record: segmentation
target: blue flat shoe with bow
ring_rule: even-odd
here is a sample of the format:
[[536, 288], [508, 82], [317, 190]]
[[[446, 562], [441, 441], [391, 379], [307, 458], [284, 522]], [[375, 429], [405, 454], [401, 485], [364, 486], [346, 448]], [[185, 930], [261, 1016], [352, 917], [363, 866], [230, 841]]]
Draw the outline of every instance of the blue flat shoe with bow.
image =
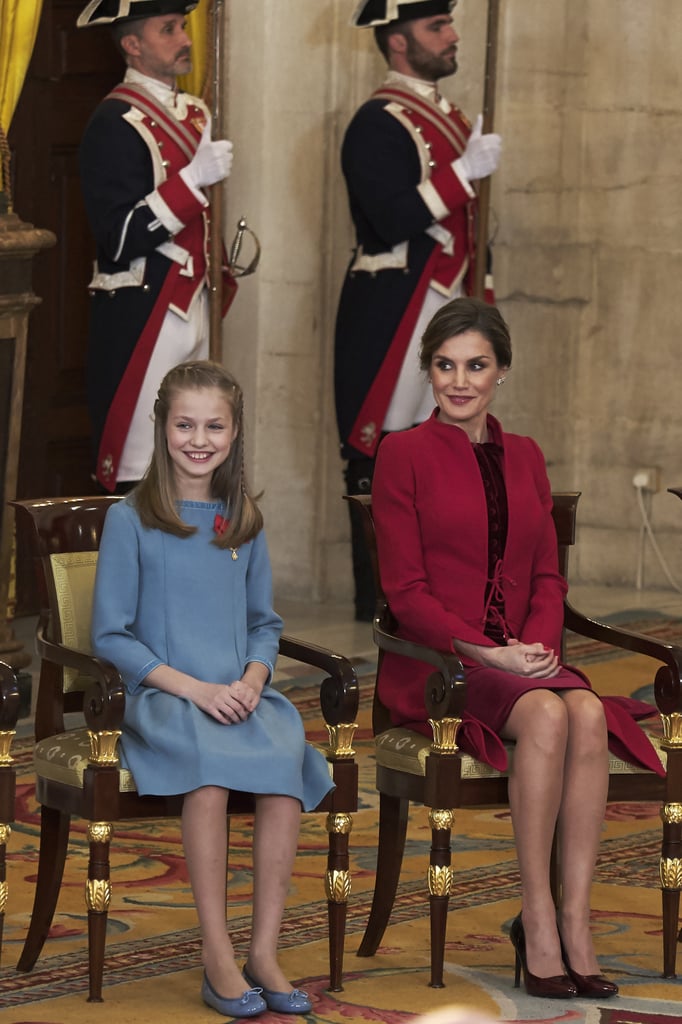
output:
[[278, 992], [269, 990], [256, 981], [244, 965], [242, 973], [247, 983], [254, 990], [261, 992], [268, 1009], [274, 1012], [285, 1014], [308, 1014], [312, 1008], [312, 1004], [306, 992], [295, 988], [290, 992]]
[[213, 987], [204, 972], [201, 991], [202, 999], [207, 1005], [226, 1017], [242, 1018], [253, 1017], [266, 1011], [268, 1005], [261, 995], [262, 988], [254, 986], [245, 991], [239, 998], [228, 998], [220, 996]]

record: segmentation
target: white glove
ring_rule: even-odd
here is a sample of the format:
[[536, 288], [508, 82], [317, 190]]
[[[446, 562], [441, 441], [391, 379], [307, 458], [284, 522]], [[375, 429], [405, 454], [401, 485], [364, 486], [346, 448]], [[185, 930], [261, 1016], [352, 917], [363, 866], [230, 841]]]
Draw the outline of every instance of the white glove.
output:
[[454, 170], [468, 181], [486, 178], [498, 168], [502, 144], [501, 136], [495, 133], [482, 134], [483, 116], [479, 114], [467, 143], [464, 153], [452, 165]]
[[210, 137], [210, 121], [205, 126], [197, 149], [190, 163], [179, 172], [187, 185], [196, 189], [211, 185], [228, 177], [231, 169], [233, 158], [233, 146], [231, 142], [226, 140], [220, 140], [212, 141]]

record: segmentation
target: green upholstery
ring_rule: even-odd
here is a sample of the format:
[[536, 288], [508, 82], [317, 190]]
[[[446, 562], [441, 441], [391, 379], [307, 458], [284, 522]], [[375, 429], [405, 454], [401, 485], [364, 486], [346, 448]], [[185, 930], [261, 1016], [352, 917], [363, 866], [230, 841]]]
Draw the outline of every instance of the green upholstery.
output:
[[[34, 749], [34, 761], [36, 773], [39, 777], [77, 788], [82, 788], [85, 769], [88, 765], [90, 746], [87, 729], [81, 728], [54, 735], [38, 742]], [[132, 775], [127, 769], [120, 768], [119, 773], [119, 791], [133, 793], [136, 789]]]
[[[36, 773], [39, 777], [65, 785], [82, 789], [85, 769], [87, 768], [90, 751], [88, 731], [84, 728], [70, 730], [47, 738], [37, 743], [34, 749], [34, 761]], [[119, 791], [123, 793], [135, 793], [136, 789], [132, 774], [126, 768], [119, 768]], [[327, 761], [328, 772], [333, 779], [333, 765]], [[324, 747], [317, 747], [324, 756], [327, 752]]]
[[[379, 766], [424, 777], [426, 760], [431, 747], [431, 739], [412, 730], [396, 727], [387, 730], [376, 736], [376, 761]], [[462, 754], [462, 779], [482, 779], [507, 776], [507, 772], [501, 773], [484, 762], [479, 761], [467, 754]], [[610, 753], [609, 758], [609, 773], [622, 775], [631, 774], [649, 774], [646, 769], [633, 765]], [[666, 762], [661, 750], [661, 738], [648, 729], [647, 733], [655, 748], [658, 756], [664, 766]], [[514, 744], [505, 744], [510, 761], [513, 756]]]
[[[59, 609], [59, 623], [62, 635], [61, 640], [64, 645], [88, 653], [92, 653], [90, 638], [92, 596], [95, 577], [98, 553], [99, 552], [69, 552], [54, 554], [50, 556], [57, 601]], [[81, 675], [74, 669], [64, 668], [64, 691], [85, 690], [90, 682], [89, 678]]]

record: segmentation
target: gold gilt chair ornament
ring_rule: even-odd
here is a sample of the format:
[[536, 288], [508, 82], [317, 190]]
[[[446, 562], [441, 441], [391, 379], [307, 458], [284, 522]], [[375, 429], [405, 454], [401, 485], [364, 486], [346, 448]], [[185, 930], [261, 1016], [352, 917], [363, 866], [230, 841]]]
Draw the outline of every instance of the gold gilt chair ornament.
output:
[[458, 749], [456, 741], [457, 735], [462, 719], [460, 718], [445, 717], [441, 719], [428, 719], [428, 721], [433, 733], [433, 750], [441, 753], [456, 753]]
[[353, 738], [355, 732], [358, 727], [357, 723], [340, 723], [336, 725], [329, 725], [327, 722], [326, 727], [328, 732], [330, 753], [336, 758], [353, 758], [355, 755], [355, 751], [352, 746]]
[[118, 766], [117, 744], [121, 734], [121, 730], [103, 731], [94, 731], [88, 730], [88, 735], [90, 746], [90, 763], [99, 767]]
[[682, 747], [682, 714], [675, 712], [671, 714], [660, 714], [663, 730], [663, 739], [661, 746], [665, 749], [673, 749]]
[[6, 767], [12, 765], [14, 761], [10, 753], [13, 740], [16, 734], [14, 730], [0, 732], [0, 767]]

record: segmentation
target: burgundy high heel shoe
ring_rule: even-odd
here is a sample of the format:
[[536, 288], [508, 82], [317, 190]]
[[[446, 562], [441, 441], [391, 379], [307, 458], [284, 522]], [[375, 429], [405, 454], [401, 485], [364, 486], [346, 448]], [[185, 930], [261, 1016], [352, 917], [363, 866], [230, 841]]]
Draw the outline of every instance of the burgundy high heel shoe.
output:
[[609, 998], [618, 994], [619, 990], [618, 986], [601, 974], [582, 975], [572, 969], [566, 951], [563, 941], [560, 936], [562, 958], [568, 974], [576, 986], [578, 995], [590, 998]]
[[512, 922], [510, 930], [510, 938], [515, 950], [515, 987], [519, 988], [521, 968], [523, 968], [523, 976], [525, 989], [528, 995], [543, 998], [570, 998], [576, 996], [578, 992], [577, 984], [566, 975], [546, 977], [540, 977], [530, 973], [527, 966], [525, 936], [521, 915], [518, 915]]

